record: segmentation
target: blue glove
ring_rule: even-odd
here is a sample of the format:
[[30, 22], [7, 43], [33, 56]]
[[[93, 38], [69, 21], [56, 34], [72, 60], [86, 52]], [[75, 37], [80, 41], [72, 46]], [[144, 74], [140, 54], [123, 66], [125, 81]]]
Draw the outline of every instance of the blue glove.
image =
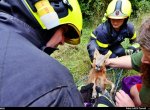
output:
[[125, 51], [126, 55], [130, 55], [134, 53], [134, 50], [132, 49], [125, 49]]
[[137, 43], [135, 43], [133, 44], [126, 49], [125, 52], [127, 55], [130, 55], [134, 53], [139, 51], [140, 47], [141, 46]]

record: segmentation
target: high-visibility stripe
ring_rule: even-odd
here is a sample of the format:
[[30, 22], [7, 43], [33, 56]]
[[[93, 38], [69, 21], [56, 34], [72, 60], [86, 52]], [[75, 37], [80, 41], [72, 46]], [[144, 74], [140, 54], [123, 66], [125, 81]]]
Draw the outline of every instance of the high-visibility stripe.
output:
[[[110, 44], [106, 44], [99, 42], [101, 41], [96, 40], [96, 42], [99, 46], [103, 48], [107, 48], [109, 45]], [[91, 37], [92, 37], [96, 39], [96, 36], [92, 33], [91, 32]]]
[[110, 45], [109, 44], [105, 44], [100, 42], [101, 41], [96, 40], [96, 43], [101, 47], [106, 48]]
[[[105, 102], [103, 101], [103, 102], [98, 102], [97, 107], [109, 107], [110, 105], [114, 105], [114, 104], [111, 99], [110, 99], [104, 95], [102, 95], [101, 93], [98, 94], [100, 99], [101, 98], [103, 100], [103, 99], [106, 100]], [[106, 98], [106, 99], [105, 99]], [[104, 104], [103, 104], [104, 103]]]
[[96, 36], [92, 33], [91, 32], [91, 37], [95, 38], [96, 40]]
[[133, 39], [131, 40], [136, 39], [136, 31], [131, 39]]
[[98, 104], [97, 107], [109, 107], [107, 105], [103, 104]]

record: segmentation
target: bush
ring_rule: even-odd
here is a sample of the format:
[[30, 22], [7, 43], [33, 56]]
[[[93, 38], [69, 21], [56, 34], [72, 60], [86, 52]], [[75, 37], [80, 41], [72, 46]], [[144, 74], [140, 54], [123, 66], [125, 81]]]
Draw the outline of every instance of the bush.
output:
[[133, 10], [132, 17], [140, 17], [141, 13], [145, 13], [146, 11], [146, 13], [150, 11], [150, 7], [149, 9], [150, 5], [150, 1], [146, 0], [132, 0], [131, 2]]
[[[100, 23], [102, 18], [103, 17], [108, 5], [109, 4], [111, 0], [79, 0], [79, 2], [83, 16], [84, 21], [88, 22], [92, 22], [94, 23], [93, 25]], [[148, 0], [130, 0], [130, 1], [132, 5], [133, 13], [131, 15], [132, 18], [139, 17], [141, 13], [149, 12], [150, 10], [150, 1]]]
[[89, 22], [92, 21], [98, 21], [103, 17], [108, 4], [111, 0], [79, 0], [79, 1], [81, 8], [84, 20]]

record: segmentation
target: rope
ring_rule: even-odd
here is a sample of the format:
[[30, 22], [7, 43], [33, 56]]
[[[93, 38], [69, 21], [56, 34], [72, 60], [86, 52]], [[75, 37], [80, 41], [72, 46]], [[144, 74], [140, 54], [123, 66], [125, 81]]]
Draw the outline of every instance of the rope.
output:
[[[114, 95], [118, 89], [119, 85], [119, 84], [121, 81], [121, 79], [124, 69], [112, 68], [107, 69], [107, 73], [109, 71], [114, 71], [115, 73], [115, 84]], [[85, 84], [86, 79], [87, 81], [88, 76], [84, 76], [83, 78], [76, 82], [76, 84], [78, 87]], [[119, 73], [118, 71], [119, 69]], [[117, 75], [116, 76], [116, 74], [117, 74]]]
[[[107, 73], [109, 73], [113, 74], [113, 77], [112, 78], [114, 78], [114, 84], [115, 84], [114, 92], [112, 96], [111, 97], [109, 92], [109, 95], [107, 92], [107, 96], [109, 96], [109, 99], [113, 101], [114, 103], [115, 101], [115, 96], [117, 91], [119, 87], [119, 85], [121, 81], [121, 79], [124, 69], [116, 68], [108, 68], [107, 71]], [[110, 79], [112, 80], [113, 80], [113, 79]]]
[[114, 94], [116, 94], [117, 89], [118, 91], [119, 84], [121, 81], [121, 77], [124, 70], [125, 69], [121, 69], [119, 73], [117, 73], [117, 76], [115, 84]]

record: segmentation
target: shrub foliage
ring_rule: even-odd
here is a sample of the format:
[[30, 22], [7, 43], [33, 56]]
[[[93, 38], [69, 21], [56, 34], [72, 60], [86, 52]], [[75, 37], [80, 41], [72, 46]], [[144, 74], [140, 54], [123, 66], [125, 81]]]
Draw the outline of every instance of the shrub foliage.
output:
[[[92, 21], [96, 19], [97, 20], [101, 19], [103, 16], [107, 8], [107, 7], [111, 0], [78, 0], [81, 8], [84, 20], [92, 20]], [[137, 17], [141, 14], [139, 13], [148, 12], [150, 9], [149, 10], [150, 5], [150, 0], [130, 0], [130, 3], [131, 1], [133, 11], [132, 15], [133, 17]]]

